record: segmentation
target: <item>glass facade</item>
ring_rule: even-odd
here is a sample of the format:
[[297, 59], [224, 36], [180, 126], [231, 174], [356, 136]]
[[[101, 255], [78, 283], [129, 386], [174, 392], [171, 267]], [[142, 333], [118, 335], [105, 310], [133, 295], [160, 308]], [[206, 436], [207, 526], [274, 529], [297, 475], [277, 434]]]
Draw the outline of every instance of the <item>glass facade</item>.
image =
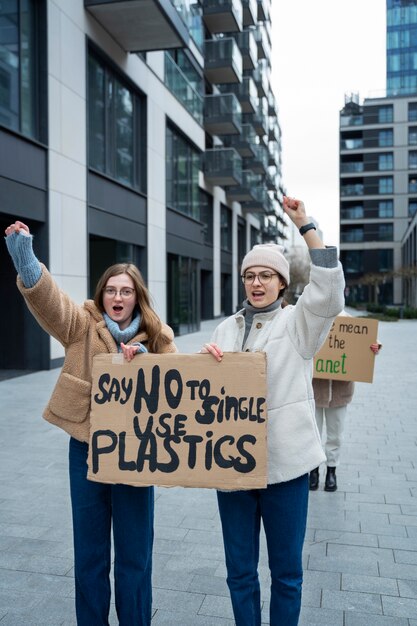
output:
[[387, 0], [387, 95], [409, 95], [417, 92], [417, 0]]
[[197, 262], [195, 259], [173, 254], [168, 254], [168, 263], [167, 279], [168, 287], [168, 322], [175, 334], [180, 335], [197, 331], [199, 327], [199, 319], [198, 300], [199, 296], [198, 281], [198, 271]]
[[197, 220], [200, 220], [200, 209], [199, 202], [200, 196], [198, 184], [198, 180], [200, 164], [200, 156], [197, 150], [179, 133], [169, 126], [167, 126], [166, 133], [166, 197], [168, 207], [179, 211]]
[[146, 149], [146, 135], [144, 127], [144, 108], [141, 96], [132, 89], [118, 76], [98, 57], [90, 51], [88, 62], [88, 146], [89, 150], [88, 159], [91, 168], [107, 175], [131, 187], [145, 191], [146, 181], [145, 173]]
[[232, 213], [230, 209], [224, 205], [221, 205], [221, 231], [220, 236], [221, 246], [221, 250], [232, 251]]
[[203, 124], [204, 88], [204, 81], [202, 76], [195, 68], [183, 50], [179, 49], [178, 50], [168, 51], [165, 54], [165, 84], [197, 121], [199, 124]]
[[45, 2], [33, 0], [9, 0], [5, 2], [0, 2], [0, 124], [30, 137], [46, 143], [45, 118], [45, 102], [46, 92], [44, 79], [45, 75], [46, 63]]

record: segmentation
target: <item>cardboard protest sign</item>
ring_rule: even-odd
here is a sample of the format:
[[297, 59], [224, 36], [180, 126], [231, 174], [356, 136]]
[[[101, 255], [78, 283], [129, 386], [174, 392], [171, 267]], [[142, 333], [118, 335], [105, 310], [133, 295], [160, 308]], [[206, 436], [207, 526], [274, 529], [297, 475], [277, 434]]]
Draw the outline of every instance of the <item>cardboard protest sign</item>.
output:
[[369, 346], [377, 341], [378, 320], [347, 316], [338, 316], [334, 321], [325, 343], [314, 359], [314, 378], [367, 382], [372, 382], [375, 356]]
[[94, 358], [90, 439], [88, 465], [88, 479], [99, 482], [144, 485], [204, 487], [226, 489], [247, 489], [267, 487], [266, 432], [267, 417], [266, 404], [266, 353], [252, 353], [226, 353], [220, 363], [209, 354], [144, 354], [136, 357], [129, 363], [120, 355], [99, 355]]

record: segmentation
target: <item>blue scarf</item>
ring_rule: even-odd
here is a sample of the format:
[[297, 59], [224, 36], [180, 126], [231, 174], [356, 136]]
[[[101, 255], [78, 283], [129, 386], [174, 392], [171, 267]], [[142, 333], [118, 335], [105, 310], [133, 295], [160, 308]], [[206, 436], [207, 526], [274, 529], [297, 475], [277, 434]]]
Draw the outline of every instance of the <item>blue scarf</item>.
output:
[[103, 313], [103, 316], [109, 331], [115, 340], [118, 348], [118, 352], [121, 352], [120, 342], [126, 343], [135, 336], [138, 332], [140, 324], [141, 318], [139, 314], [140, 313], [136, 313], [129, 326], [123, 330], [121, 330], [117, 322], [113, 321], [106, 313]]

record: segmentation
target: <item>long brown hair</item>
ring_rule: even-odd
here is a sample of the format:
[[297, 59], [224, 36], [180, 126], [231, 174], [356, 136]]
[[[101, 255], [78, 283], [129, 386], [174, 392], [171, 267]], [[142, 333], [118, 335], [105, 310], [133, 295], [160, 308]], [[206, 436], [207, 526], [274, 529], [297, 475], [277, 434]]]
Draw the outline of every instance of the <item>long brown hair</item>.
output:
[[103, 299], [103, 291], [108, 281], [111, 277], [123, 274], [127, 274], [133, 281], [136, 294], [136, 306], [141, 316], [140, 331], [146, 332], [148, 336], [147, 344], [150, 352], [156, 353], [160, 352], [164, 344], [169, 343], [170, 339], [163, 333], [161, 320], [152, 308], [150, 295], [143, 278], [139, 270], [134, 264], [128, 263], [119, 263], [111, 266], [104, 272], [98, 281], [95, 292], [94, 299], [94, 303], [101, 312], [104, 312]]

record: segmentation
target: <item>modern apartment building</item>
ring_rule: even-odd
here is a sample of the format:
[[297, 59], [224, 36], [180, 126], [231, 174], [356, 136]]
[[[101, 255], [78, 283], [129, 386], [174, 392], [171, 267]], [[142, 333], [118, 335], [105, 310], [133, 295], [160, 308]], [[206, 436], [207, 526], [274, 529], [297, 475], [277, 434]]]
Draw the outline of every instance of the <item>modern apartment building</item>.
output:
[[387, 57], [387, 96], [405, 96], [417, 93], [417, 0], [387, 0], [387, 39], [386, 43]]
[[[340, 248], [348, 289], [348, 299], [365, 302], [374, 300], [377, 288], [378, 301], [385, 304], [403, 304], [402, 279], [400, 275], [394, 277], [389, 273], [402, 267], [402, 242], [410, 222], [417, 211], [417, 96], [396, 98], [366, 99], [361, 105], [355, 97], [348, 97], [340, 116]], [[384, 272], [387, 280], [380, 280]]]
[[[270, 86], [271, 50], [270, 0], [59, 0], [8, 0], [0, 5], [0, 229], [16, 219], [26, 221], [34, 234], [34, 251], [48, 266], [59, 284], [79, 303], [91, 295], [98, 276], [111, 263], [128, 260], [138, 263], [146, 279], [159, 314], [180, 334], [198, 329], [201, 320], [234, 312], [243, 294], [237, 275], [240, 260], [254, 242], [281, 241], [285, 238], [282, 199], [280, 130], [275, 98]], [[36, 326], [15, 287], [15, 273], [4, 245], [0, 252], [0, 298], [8, 307], [2, 307], [0, 369], [47, 369], [62, 362], [63, 348]]]

